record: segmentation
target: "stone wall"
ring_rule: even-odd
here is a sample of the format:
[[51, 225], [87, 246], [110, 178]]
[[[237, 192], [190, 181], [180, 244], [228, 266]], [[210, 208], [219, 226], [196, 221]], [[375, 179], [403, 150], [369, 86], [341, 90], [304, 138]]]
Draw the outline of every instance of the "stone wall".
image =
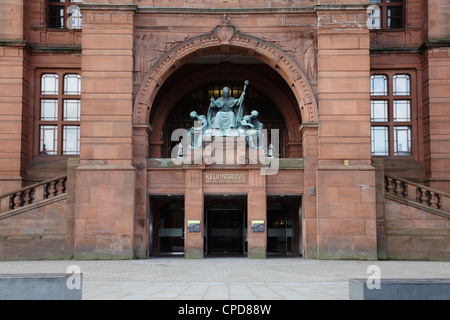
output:
[[22, 213], [0, 220], [0, 260], [24, 260], [47, 259], [73, 259], [73, 220], [70, 216], [70, 212], [66, 203], [66, 195], [61, 195], [58, 201], [45, 205], [38, 204], [30, 206], [30, 209]]
[[387, 259], [414, 260], [450, 260], [450, 219], [443, 217], [409, 206], [399, 203], [389, 199], [385, 199], [385, 221], [384, 221], [387, 252]]

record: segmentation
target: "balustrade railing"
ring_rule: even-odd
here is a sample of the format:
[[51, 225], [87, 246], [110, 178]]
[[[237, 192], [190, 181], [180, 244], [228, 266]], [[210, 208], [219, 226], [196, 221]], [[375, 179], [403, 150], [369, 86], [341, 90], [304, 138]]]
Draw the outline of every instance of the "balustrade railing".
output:
[[24, 188], [0, 195], [0, 213], [16, 209], [33, 204], [37, 203], [43, 200], [49, 199], [66, 193], [67, 176], [65, 175], [48, 180], [24, 187]]
[[416, 204], [434, 209], [438, 209], [444, 211], [450, 211], [450, 195], [435, 189], [402, 179], [385, 175], [385, 190], [386, 194], [402, 199], [407, 200]]

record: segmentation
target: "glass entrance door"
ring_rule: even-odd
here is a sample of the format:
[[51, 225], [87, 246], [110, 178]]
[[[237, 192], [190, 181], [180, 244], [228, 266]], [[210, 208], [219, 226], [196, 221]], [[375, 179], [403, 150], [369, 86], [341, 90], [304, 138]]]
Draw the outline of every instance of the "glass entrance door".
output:
[[270, 203], [267, 212], [267, 223], [268, 227], [267, 238], [267, 254], [276, 254], [285, 255], [292, 254], [293, 229], [292, 222], [289, 212], [285, 207], [279, 204], [274, 204]]
[[212, 206], [206, 210], [206, 253], [213, 255], [243, 255], [245, 251], [245, 218], [244, 209], [236, 205], [227, 203]]

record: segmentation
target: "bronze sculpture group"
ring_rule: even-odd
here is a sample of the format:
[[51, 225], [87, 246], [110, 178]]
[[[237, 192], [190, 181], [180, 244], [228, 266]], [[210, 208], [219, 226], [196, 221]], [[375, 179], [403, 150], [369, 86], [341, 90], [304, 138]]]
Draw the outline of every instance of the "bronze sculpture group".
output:
[[190, 148], [204, 148], [204, 141], [211, 141], [211, 137], [245, 137], [248, 148], [263, 148], [263, 144], [262, 133], [263, 125], [258, 119], [259, 111], [253, 110], [249, 115], [245, 115], [244, 99], [249, 82], [247, 79], [244, 83], [244, 88], [241, 96], [237, 99], [230, 95], [230, 90], [227, 86], [222, 89], [222, 96], [217, 99], [211, 97], [210, 104], [208, 109], [207, 116], [200, 115], [195, 111], [190, 112], [190, 117], [195, 120], [195, 125], [189, 130], [190, 138]]

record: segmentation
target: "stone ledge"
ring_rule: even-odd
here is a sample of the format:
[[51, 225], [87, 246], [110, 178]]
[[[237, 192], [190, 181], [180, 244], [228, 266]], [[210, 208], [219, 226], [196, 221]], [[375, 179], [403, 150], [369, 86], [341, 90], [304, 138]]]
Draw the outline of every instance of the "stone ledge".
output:
[[349, 279], [349, 299], [352, 300], [450, 300], [450, 278], [438, 279], [417, 279], [398, 278], [394, 279], [380, 279], [380, 289], [369, 289], [367, 286], [367, 279]]
[[[44, 274], [35, 273], [31, 274], [0, 274], [0, 300], [82, 300], [82, 273], [77, 274], [67, 273], [52, 273]], [[79, 276], [80, 289], [70, 289], [67, 283], [71, 284], [73, 276]]]

